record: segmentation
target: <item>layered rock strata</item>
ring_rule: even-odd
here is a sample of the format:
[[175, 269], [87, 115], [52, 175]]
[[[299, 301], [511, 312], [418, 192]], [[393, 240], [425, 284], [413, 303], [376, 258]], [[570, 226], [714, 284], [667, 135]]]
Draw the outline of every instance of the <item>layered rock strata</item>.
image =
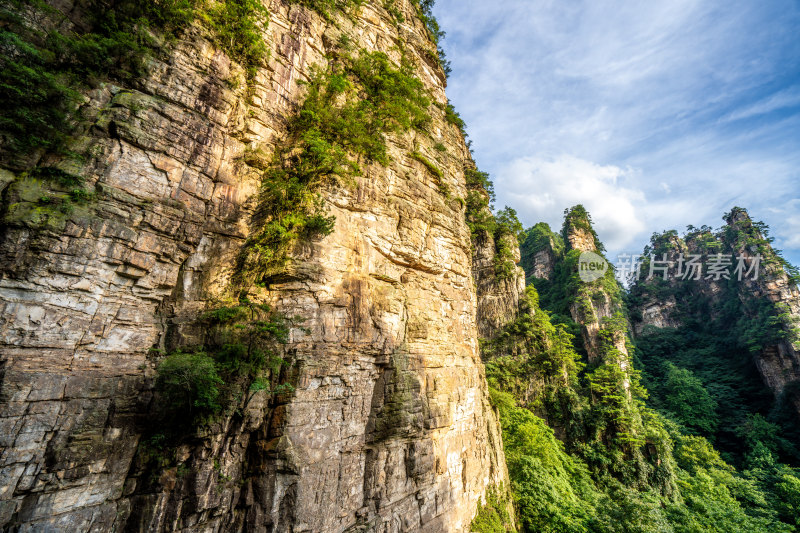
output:
[[[299, 5], [273, 0], [264, 39], [272, 53], [250, 88], [230, 81], [245, 76], [198, 26], [191, 29], [161, 58], [152, 60], [148, 76], [131, 88], [105, 84], [87, 94], [83, 107], [90, 124], [76, 140], [91, 156], [75, 169], [98, 194], [97, 201], [63, 216], [38, 217], [34, 210], [36, 184], [12, 171], [4, 177], [6, 203], [0, 248], [2, 315], [0, 338], [2, 354], [0, 525], [20, 531], [465, 531], [488, 487], [504, 482], [506, 476], [497, 420], [491, 408], [478, 351], [478, 298], [472, 274], [470, 237], [458, 197], [465, 196], [463, 169], [468, 153], [458, 129], [444, 120], [444, 74], [430, 55], [433, 47], [412, 3], [401, 0], [393, 5], [404, 15], [402, 24], [378, 3], [366, 4], [350, 17], [337, 15], [332, 23]], [[321, 195], [336, 223], [332, 235], [294, 248], [286, 272], [258, 291], [258, 297], [288, 316], [301, 316], [285, 348], [295, 392], [277, 399], [259, 391], [243, 402], [237, 415], [225, 417], [174, 450], [172, 463], [157, 471], [147, 466], [141, 439], [148, 422], [158, 350], [193, 345], [193, 322], [202, 311], [227, 296], [239, 251], [248, 234], [259, 181], [242, 163], [249, 148], [269, 153], [284, 135], [286, 120], [301, 100], [311, 65], [324, 64], [327, 47], [344, 32], [360, 48], [383, 51], [398, 62], [401, 44], [435, 101], [429, 135], [410, 133], [389, 138], [390, 166], [370, 165], [352, 187], [328, 187]], [[408, 154], [425, 152], [443, 171], [440, 179]]]

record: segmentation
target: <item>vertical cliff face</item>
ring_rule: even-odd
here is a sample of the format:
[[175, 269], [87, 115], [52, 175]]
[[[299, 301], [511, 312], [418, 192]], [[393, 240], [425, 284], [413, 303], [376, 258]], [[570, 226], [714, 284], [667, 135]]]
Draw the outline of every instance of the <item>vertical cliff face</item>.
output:
[[[517, 281], [484, 290], [479, 267], [474, 278], [469, 233], [458, 197], [466, 196], [463, 169], [468, 153], [459, 130], [444, 119], [444, 74], [430, 55], [433, 47], [412, 3], [395, 1], [392, 12], [375, 2], [330, 20], [299, 5], [273, 0], [264, 37], [270, 59], [247, 86], [243, 70], [214, 45], [204, 29], [194, 26], [149, 65], [149, 75], [130, 87], [103, 83], [87, 94], [82, 107], [88, 123], [72, 142], [89, 155], [77, 165], [49, 155], [37, 167], [61, 167], [84, 178], [98, 198], [67, 213], [45, 211], [38, 202], [47, 183], [18, 167], [4, 174], [4, 220], [0, 248], [2, 312], [2, 458], [0, 524], [25, 529], [164, 531], [178, 530], [361, 531], [465, 531], [488, 487], [506, 480], [496, 416], [490, 407], [477, 342], [481, 316], [507, 315], [498, 301], [517, 302]], [[299, 317], [283, 350], [294, 393], [275, 396], [259, 390], [242, 398], [235, 409], [173, 449], [155, 451], [152, 442], [142, 443], [152, 411], [152, 389], [159, 352], [197, 343], [197, 317], [215, 302], [229, 298], [239, 252], [250, 231], [260, 178], [245, 163], [254, 149], [269, 154], [285, 134], [285, 124], [305, 94], [300, 84], [343, 34], [359, 49], [384, 52], [398, 64], [402, 48], [432, 97], [430, 132], [392, 135], [388, 141], [389, 165], [369, 164], [351, 186], [326, 186], [320, 196], [337, 223], [329, 236], [295, 245], [284, 268], [251, 294], [286, 315]], [[154, 452], [167, 458], [154, 468]]]
[[521, 265], [525, 272], [527, 282], [536, 279], [550, 280], [553, 276], [557, 257], [563, 250], [563, 239], [552, 231], [548, 223], [541, 222], [529, 229], [521, 244]]
[[[776, 399], [786, 399], [800, 414], [800, 403], [796, 390], [800, 377], [800, 358], [798, 354], [796, 324], [800, 315], [800, 292], [787, 271], [787, 266], [772, 249], [763, 225], [752, 221], [744, 209], [735, 208], [725, 217], [726, 225], [715, 233], [709, 228], [694, 229], [683, 240], [673, 231], [655, 237], [645, 252], [653, 255], [656, 261], [669, 261], [671, 269], [668, 280], [663, 280], [660, 271], [650, 276], [650, 260], [646, 259], [640, 274], [640, 280], [633, 286], [635, 329], [639, 336], [645, 336], [661, 328], [687, 328], [699, 323], [719, 326], [711, 333], [720, 339], [727, 338], [730, 351], [738, 350], [748, 354], [757, 369], [763, 383]], [[728, 258], [725, 276], [704, 270], [698, 275], [693, 271], [689, 272], [685, 264], [692, 256], [696, 256], [707, 270], [718, 254]]]
[[[607, 335], [602, 334], [607, 322], [624, 311], [620, 289], [613, 276], [613, 271], [609, 268], [596, 278], [585, 281], [578, 278], [579, 260], [584, 252], [602, 254], [603, 249], [592, 227], [590, 218], [582, 206], [576, 206], [567, 212], [561, 235], [554, 235], [547, 224], [541, 223], [530, 229], [523, 245], [524, 253], [528, 256], [524, 262], [528, 277], [533, 281], [544, 282], [546, 293], [550, 286], [565, 293], [556, 298], [562, 309], [555, 309], [556, 313], [568, 311], [570, 318], [581, 327], [581, 337], [590, 362], [599, 361], [606, 346], [617, 351], [620, 358], [619, 363], [623, 370], [629, 368], [629, 356], [626, 344], [627, 320], [623, 317], [622, 324]], [[555, 279], [557, 268], [559, 279]]]
[[520, 255], [519, 244], [513, 235], [504, 235], [499, 238], [507, 240], [506, 244], [512, 251], [511, 261], [515, 264], [509, 277], [498, 277], [496, 273], [496, 266], [497, 248], [494, 236], [488, 232], [481, 232], [474, 240], [474, 246], [472, 270], [478, 296], [477, 306], [478, 333], [480, 338], [488, 339], [492, 337], [497, 331], [516, 317], [520, 300], [524, 294], [525, 284], [525, 274], [523, 269], [517, 265], [520, 261]]
[[[782, 335], [771, 339], [758, 352], [755, 361], [765, 385], [778, 397], [783, 393], [787, 386], [791, 384], [795, 387], [800, 386], [800, 341], [794, 331], [800, 318], [800, 290], [794, 280], [787, 273], [785, 265], [776, 260], [776, 255], [769, 243], [761, 243], [766, 237], [754, 225], [747, 212], [742, 209], [734, 209], [725, 219], [731, 234], [740, 234], [744, 237], [732, 243], [736, 256], [741, 257], [749, 264], [753, 264], [756, 256], [763, 256], [764, 265], [758, 276], [744, 276], [741, 300], [751, 297], [771, 302], [777, 316], [783, 315], [779, 325]], [[794, 392], [791, 398], [800, 417], [800, 394]], [[747, 243], [748, 236], [752, 243]]]
[[[520, 320], [491, 346], [499, 357], [488, 367], [491, 381], [499, 384], [521, 404], [548, 422], [569, 451], [588, 463], [594, 473], [615, 478], [626, 485], [652, 488], [669, 498], [677, 491], [671, 439], [643, 403], [646, 394], [640, 382], [640, 374], [633, 366], [631, 332], [621, 286], [615, 278], [614, 268], [602, 256], [604, 249], [593, 229], [590, 214], [579, 205], [565, 211], [565, 218], [560, 234], [554, 233], [546, 223], [539, 223], [525, 232], [521, 248], [526, 275], [536, 290], [529, 290], [527, 321]], [[532, 363], [517, 364], [518, 353], [534, 355]], [[529, 376], [530, 382], [521, 384], [519, 376]], [[605, 453], [606, 459], [597, 461]]]

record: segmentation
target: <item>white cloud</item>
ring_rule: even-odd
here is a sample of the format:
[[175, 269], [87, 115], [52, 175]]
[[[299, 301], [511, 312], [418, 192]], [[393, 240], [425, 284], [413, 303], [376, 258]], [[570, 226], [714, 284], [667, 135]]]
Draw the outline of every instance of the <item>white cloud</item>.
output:
[[645, 203], [645, 196], [642, 191], [629, 187], [624, 184], [635, 171], [610, 165], [601, 165], [572, 156], [566, 155], [553, 159], [545, 159], [530, 157], [516, 159], [502, 169], [498, 177], [504, 185], [504, 195], [518, 211], [522, 220], [530, 223], [541, 220], [547, 221], [557, 231], [560, 226], [564, 209], [582, 203], [591, 214], [597, 232], [609, 250], [618, 250], [630, 244], [645, 227], [639, 208]]
[[771, 218], [778, 219], [782, 222], [774, 232], [776, 239], [776, 243], [777, 247], [785, 250], [795, 250], [800, 249], [800, 198], [795, 198], [770, 208]]
[[694, 0], [649, 3], [602, 0], [569, 3], [514, 0], [491, 4], [477, 0], [439, 0], [437, 12], [449, 36], [445, 41], [455, 69], [447, 92], [466, 117], [474, 139], [489, 138], [491, 143], [475, 143], [480, 151], [492, 158], [502, 152], [518, 155], [572, 153], [591, 160], [606, 160], [609, 153], [626, 149], [662, 131], [670, 130], [716, 102], [729, 102], [764, 78], [772, 64], [763, 60], [765, 35], [750, 28], [747, 20], [758, 19], [756, 7], [740, 0], [735, 7]]
[[780, 236], [782, 237], [779, 246], [784, 248], [793, 249], [800, 249], [800, 215], [794, 215], [789, 217], [785, 221], [785, 227], [783, 228]]
[[493, 175], [499, 204], [514, 207], [528, 226], [542, 219], [559, 228], [563, 209], [580, 202], [589, 209], [610, 252], [619, 247], [641, 248], [651, 233], [672, 228], [682, 230], [687, 224], [720, 226], [722, 213], [738, 204], [770, 224], [790, 258], [800, 258], [800, 241], [793, 213], [769, 211], [790, 198], [800, 198], [800, 68], [800, 42], [796, 37], [800, 21], [800, 5], [794, 0], [677, 0], [669, 2], [641, 2], [634, 0], [577, 0], [573, 2], [516, 0], [488, 3], [482, 0], [437, 0], [436, 13], [448, 36], [443, 43], [454, 66], [447, 92], [467, 123], [479, 166]]

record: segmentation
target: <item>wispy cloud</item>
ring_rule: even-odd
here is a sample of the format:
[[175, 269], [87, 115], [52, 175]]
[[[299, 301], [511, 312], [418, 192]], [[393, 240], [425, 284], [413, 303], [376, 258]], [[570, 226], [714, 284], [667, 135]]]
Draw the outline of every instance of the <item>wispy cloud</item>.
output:
[[800, 87], [780, 91], [751, 105], [745, 106], [732, 112], [725, 118], [729, 121], [741, 120], [770, 113], [788, 108], [800, 107]]
[[610, 165], [604, 166], [570, 156], [563, 156], [555, 159], [521, 158], [513, 161], [498, 174], [506, 189], [505, 194], [521, 215], [527, 219], [538, 217], [558, 230], [565, 208], [581, 203], [589, 210], [596, 222], [596, 229], [604, 235], [606, 245], [610, 248], [619, 249], [631, 244], [632, 239], [644, 229], [644, 222], [641, 210], [645, 203], [644, 192], [625, 186], [633, 171]]
[[[719, 225], [722, 212], [737, 202], [774, 227], [776, 234], [785, 234], [790, 223], [785, 211], [780, 217], [772, 208], [800, 195], [800, 39], [800, 4], [792, 0], [730, 1], [677, 0], [669, 2], [590, 0], [572, 2], [513, 0], [491, 3], [475, 0], [437, 0], [436, 13], [448, 35], [444, 43], [455, 69], [447, 92], [467, 122], [479, 165], [494, 174], [499, 203], [518, 208], [526, 224], [557, 218], [565, 207], [580, 202], [588, 207], [608, 247], [642, 245], [651, 232], [691, 224]], [[784, 245], [791, 259], [800, 259], [800, 241], [787, 238]], [[556, 176], [559, 172], [574, 185], [570, 190]]]
[[782, 224], [779, 225], [773, 233], [776, 238], [776, 243], [779, 248], [791, 250], [794, 249], [800, 249], [800, 197], [789, 199], [785, 202], [769, 209], [773, 216], [782, 220]]

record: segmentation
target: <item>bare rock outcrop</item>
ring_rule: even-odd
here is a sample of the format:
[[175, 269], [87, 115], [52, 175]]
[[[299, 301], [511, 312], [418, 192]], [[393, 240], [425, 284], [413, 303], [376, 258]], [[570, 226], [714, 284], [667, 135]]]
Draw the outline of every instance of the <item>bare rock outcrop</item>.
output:
[[488, 339], [493, 337], [503, 326], [516, 318], [518, 311], [519, 302], [525, 291], [525, 274], [522, 268], [517, 266], [520, 261], [520, 252], [518, 243], [513, 235], [504, 235], [500, 238], [507, 239], [513, 255], [512, 259], [515, 264], [510, 277], [498, 277], [495, 268], [496, 245], [493, 235], [488, 232], [483, 232], [475, 238], [472, 266], [472, 274], [475, 281], [478, 298], [477, 303], [478, 334], [480, 338]]

